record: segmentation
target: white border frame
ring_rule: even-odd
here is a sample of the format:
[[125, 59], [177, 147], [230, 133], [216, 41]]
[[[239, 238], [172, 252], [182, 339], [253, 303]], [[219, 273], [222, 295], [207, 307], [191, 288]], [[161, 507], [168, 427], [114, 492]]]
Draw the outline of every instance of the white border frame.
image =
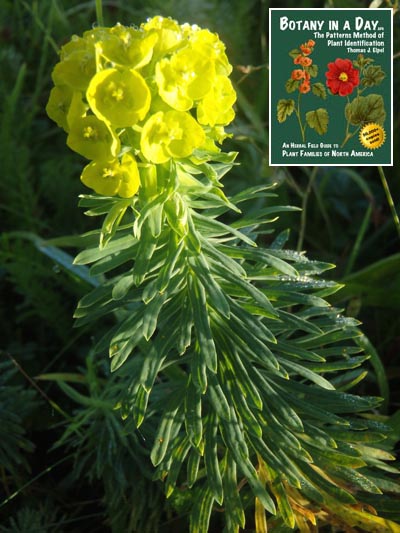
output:
[[[394, 113], [393, 84], [393, 8], [269, 8], [268, 18], [269, 17], [268, 25], [269, 31], [269, 62], [268, 66], [269, 74], [268, 123], [268, 164], [272, 167], [282, 167], [291, 166], [304, 167], [302, 166], [310, 167], [314, 166], [335, 167], [344, 166], [344, 167], [393, 166], [393, 117]], [[391, 85], [390, 90], [391, 98], [390, 107], [391, 111], [390, 130], [390, 139], [391, 143], [390, 150], [390, 163], [369, 163], [331, 163], [325, 164], [317, 163], [313, 164], [312, 162], [303, 164], [301, 163], [271, 163], [271, 145], [270, 141], [271, 137], [271, 47], [271, 20], [270, 11], [284, 11], [288, 12], [297, 11], [327, 11], [325, 10], [336, 11], [334, 10], [347, 11], [355, 11], [359, 12], [366, 11], [389, 11], [392, 13], [391, 22], [391, 29], [390, 50], [391, 62], [390, 75]]]

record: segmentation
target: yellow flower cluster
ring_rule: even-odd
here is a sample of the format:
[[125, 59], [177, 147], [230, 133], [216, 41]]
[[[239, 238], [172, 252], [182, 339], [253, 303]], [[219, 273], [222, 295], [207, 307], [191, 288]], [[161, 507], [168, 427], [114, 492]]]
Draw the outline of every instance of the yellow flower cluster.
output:
[[225, 47], [216, 34], [189, 24], [180, 25], [174, 20], [155, 16], [138, 28], [126, 27], [119, 24], [111, 28], [98, 27], [84, 33], [82, 37], [75, 36], [61, 49], [60, 60], [54, 68], [52, 76], [54, 83], [46, 109], [49, 116], [68, 133], [67, 143], [70, 148], [91, 161], [84, 169], [81, 178], [83, 183], [103, 195], [118, 195], [127, 199], [137, 193], [140, 184], [140, 166], [165, 164], [172, 159], [182, 159], [194, 156], [196, 150], [220, 151], [214, 142], [222, 142], [225, 137], [224, 127], [234, 119], [233, 105], [236, 99], [236, 94], [228, 77], [232, 70], [225, 53]]

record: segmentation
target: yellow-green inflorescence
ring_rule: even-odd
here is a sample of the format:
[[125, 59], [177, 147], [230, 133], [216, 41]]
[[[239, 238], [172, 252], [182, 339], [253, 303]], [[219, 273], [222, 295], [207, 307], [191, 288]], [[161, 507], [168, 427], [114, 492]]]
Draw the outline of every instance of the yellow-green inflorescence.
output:
[[219, 153], [218, 144], [227, 136], [223, 128], [234, 119], [233, 105], [237, 97], [228, 76], [233, 71], [225, 53], [225, 47], [216, 34], [189, 24], [179, 24], [170, 18], [154, 17], [138, 28], [128, 27], [118, 24], [112, 28], [98, 27], [84, 33], [82, 37], [74, 36], [61, 50], [59, 63], [55, 66], [52, 76], [54, 83], [46, 109], [49, 116], [68, 133], [67, 143], [70, 148], [91, 161], [84, 169], [81, 176], [82, 182], [100, 195], [130, 198], [136, 194], [140, 186], [140, 175], [144, 167], [168, 163], [171, 159], [180, 160], [187, 158], [196, 159], [196, 151]]

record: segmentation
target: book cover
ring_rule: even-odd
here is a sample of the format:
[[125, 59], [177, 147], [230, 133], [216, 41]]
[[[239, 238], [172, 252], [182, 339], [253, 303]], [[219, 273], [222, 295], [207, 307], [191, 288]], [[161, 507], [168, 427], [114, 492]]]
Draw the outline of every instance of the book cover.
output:
[[392, 9], [292, 9], [270, 8], [269, 14], [270, 55], [269, 66], [269, 157], [271, 166], [306, 165], [349, 166], [392, 165]]

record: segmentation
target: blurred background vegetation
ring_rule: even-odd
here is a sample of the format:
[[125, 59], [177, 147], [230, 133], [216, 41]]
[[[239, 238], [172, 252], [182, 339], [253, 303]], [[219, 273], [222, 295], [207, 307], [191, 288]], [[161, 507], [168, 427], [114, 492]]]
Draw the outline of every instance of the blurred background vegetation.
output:
[[[108, 531], [187, 531], [187, 495], [164, 502], [161, 486], [150, 482], [151, 469], [140, 455], [140, 438], [113, 412], [110, 390], [117, 385], [108, 374], [107, 362], [92, 361], [91, 352], [94, 332], [87, 327], [73, 329], [72, 315], [77, 301], [90, 287], [84, 273], [71, 267], [70, 256], [53, 247], [42, 247], [42, 239], [82, 233], [93, 228], [93, 221], [77, 208], [77, 196], [84, 191], [79, 179], [83, 161], [65, 146], [65, 134], [46, 116], [45, 107], [51, 86], [51, 71], [57, 60], [57, 49], [73, 35], [81, 33], [96, 23], [95, 1], [69, 0], [0, 0], [0, 204], [1, 222], [0, 251], [0, 532]], [[266, 182], [277, 183], [275, 203], [302, 206], [302, 214], [286, 213], [276, 223], [277, 230], [290, 229], [289, 247], [305, 250], [309, 256], [338, 265], [328, 275], [347, 285], [331, 302], [361, 320], [372, 357], [367, 377], [360, 385], [360, 392], [384, 395], [386, 414], [399, 429], [400, 374], [400, 240], [377, 167], [270, 168], [268, 164], [268, 7], [369, 7], [370, 2], [361, 0], [286, 0], [282, 2], [263, 0], [104, 0], [105, 24], [140, 25], [146, 18], [157, 14], [200, 25], [220, 34], [234, 68], [233, 79], [238, 92], [237, 117], [224, 149], [239, 151], [239, 164], [225, 179], [226, 190], [230, 195], [244, 188]], [[400, 210], [399, 142], [400, 42], [400, 14], [394, 14], [394, 166], [384, 170], [396, 208]], [[377, 1], [373, 7], [398, 7], [388, 1]], [[58, 384], [48, 374], [59, 374]], [[214, 531], [221, 531], [216, 521]]]

